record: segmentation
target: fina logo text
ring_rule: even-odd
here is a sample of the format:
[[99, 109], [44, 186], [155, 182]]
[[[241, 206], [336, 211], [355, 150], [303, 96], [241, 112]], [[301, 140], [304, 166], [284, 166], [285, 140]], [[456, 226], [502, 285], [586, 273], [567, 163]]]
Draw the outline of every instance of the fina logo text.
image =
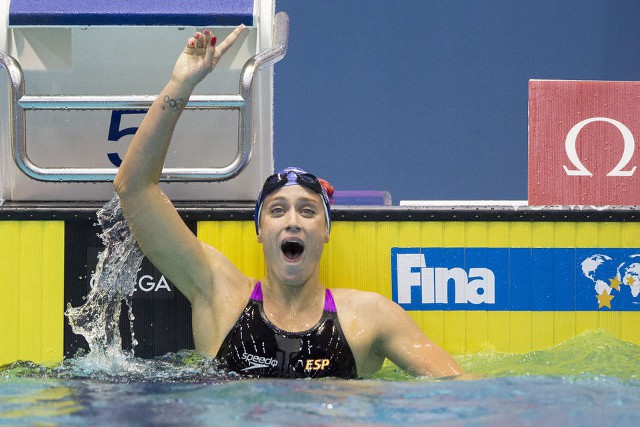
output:
[[[429, 265], [424, 253], [395, 253], [396, 276], [397, 296], [396, 302], [400, 304], [414, 304], [433, 305], [454, 303], [459, 304], [495, 304], [495, 274], [491, 269], [482, 267], [471, 267], [466, 272], [463, 268], [457, 267], [450, 268]], [[453, 287], [454, 301], [449, 301], [449, 287]], [[414, 289], [419, 289], [420, 301], [414, 300], [416, 296]]]

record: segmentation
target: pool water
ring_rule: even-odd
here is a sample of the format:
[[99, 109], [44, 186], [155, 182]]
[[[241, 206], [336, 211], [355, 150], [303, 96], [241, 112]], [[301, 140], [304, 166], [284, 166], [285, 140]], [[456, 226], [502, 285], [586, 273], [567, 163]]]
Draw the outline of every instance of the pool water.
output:
[[599, 425], [636, 426], [638, 421], [637, 409], [640, 405], [640, 346], [618, 340], [604, 332], [588, 332], [551, 349], [521, 355], [492, 353], [458, 356], [458, 360], [467, 371], [485, 374], [485, 378], [473, 381], [436, 380], [409, 377], [388, 363], [373, 377], [360, 380], [299, 380], [241, 379], [218, 370], [215, 363], [191, 351], [184, 351], [150, 360], [141, 360], [125, 354], [118, 356], [89, 354], [64, 361], [60, 366], [46, 367], [24, 362], [17, 362], [0, 368], [0, 424], [13, 425], [263, 425], [324, 425], [347, 424], [374, 425], [437, 425], [458, 426], [481, 425]]

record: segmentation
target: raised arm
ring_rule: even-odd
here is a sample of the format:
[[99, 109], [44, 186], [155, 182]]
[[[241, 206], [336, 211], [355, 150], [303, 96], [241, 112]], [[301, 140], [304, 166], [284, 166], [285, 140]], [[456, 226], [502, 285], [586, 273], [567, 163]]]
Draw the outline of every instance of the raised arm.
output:
[[216, 39], [210, 31], [199, 32], [189, 39], [186, 46], [176, 62], [171, 79], [154, 102], [145, 116], [130, 145], [114, 182], [115, 189], [119, 196], [126, 219], [144, 253], [164, 275], [170, 279], [191, 302], [196, 294], [210, 292], [212, 268], [226, 261], [217, 251], [201, 244], [187, 227], [159, 186], [159, 180], [169, 145], [177, 122], [196, 85], [212, 71], [220, 58], [236, 40], [244, 29], [241, 24], [221, 43], [216, 46]]

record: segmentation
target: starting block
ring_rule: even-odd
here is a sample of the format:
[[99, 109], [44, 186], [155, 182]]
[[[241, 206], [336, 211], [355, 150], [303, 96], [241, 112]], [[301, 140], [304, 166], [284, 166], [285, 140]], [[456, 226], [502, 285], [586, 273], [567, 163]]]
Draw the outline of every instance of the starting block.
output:
[[0, 25], [0, 84], [0, 112], [0, 198], [19, 201], [105, 201], [113, 196], [112, 180], [129, 143], [147, 109], [170, 78], [174, 63], [189, 37], [196, 31], [209, 27], [221, 41], [240, 23], [248, 27], [241, 37], [219, 62], [214, 73], [197, 87], [176, 129], [162, 176], [164, 190], [172, 200], [235, 201], [254, 200], [264, 178], [273, 172], [273, 64], [285, 56], [288, 39], [288, 17], [283, 13], [275, 14], [274, 0], [214, 0], [203, 2], [176, 0], [120, 0], [66, 1], [0, 0], [0, 13], [7, 18]]

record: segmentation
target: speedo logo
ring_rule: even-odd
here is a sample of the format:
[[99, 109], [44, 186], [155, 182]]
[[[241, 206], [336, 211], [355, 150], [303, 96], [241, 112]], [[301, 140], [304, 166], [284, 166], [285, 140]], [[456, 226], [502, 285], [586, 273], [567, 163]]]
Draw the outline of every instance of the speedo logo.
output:
[[241, 370], [244, 371], [248, 371], [254, 369], [274, 367], [278, 366], [278, 362], [276, 359], [260, 356], [249, 354], [245, 352], [242, 356], [242, 359], [251, 365]]

